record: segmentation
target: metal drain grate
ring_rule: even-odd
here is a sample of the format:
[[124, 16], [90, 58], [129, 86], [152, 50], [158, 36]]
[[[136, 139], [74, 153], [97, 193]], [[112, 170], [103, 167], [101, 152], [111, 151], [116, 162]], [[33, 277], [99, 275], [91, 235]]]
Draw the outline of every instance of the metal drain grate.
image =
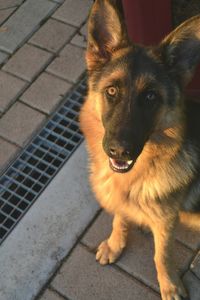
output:
[[27, 211], [51, 180], [74, 151], [79, 145], [83, 139], [79, 127], [77, 117], [86, 92], [86, 75], [84, 75], [76, 87], [67, 97], [63, 105], [58, 109], [40, 132], [24, 150], [16, 160], [0, 178], [0, 245], [17, 223]]

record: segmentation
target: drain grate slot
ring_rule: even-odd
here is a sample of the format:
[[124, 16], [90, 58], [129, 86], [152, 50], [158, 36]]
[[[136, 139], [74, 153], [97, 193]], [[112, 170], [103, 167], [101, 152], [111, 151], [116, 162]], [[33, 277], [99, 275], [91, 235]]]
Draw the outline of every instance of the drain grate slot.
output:
[[87, 88], [86, 83], [86, 75], [84, 74], [79, 83], [66, 98], [61, 107], [54, 113], [52, 117], [31, 142], [22, 152], [19, 156], [0, 178], [0, 244], [1, 244], [45, 188], [82, 141], [83, 137], [79, 129], [78, 119], [78, 115], [86, 93]]

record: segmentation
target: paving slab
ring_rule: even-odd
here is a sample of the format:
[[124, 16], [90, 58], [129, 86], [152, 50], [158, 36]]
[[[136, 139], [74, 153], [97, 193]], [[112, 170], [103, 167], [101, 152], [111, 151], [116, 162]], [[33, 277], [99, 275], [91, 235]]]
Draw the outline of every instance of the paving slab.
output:
[[61, 7], [57, 9], [53, 16], [53, 17], [66, 23], [71, 24], [78, 27], [85, 21], [88, 16], [88, 13], [91, 6], [93, 2], [92, 0], [75, 0], [77, 1], [71, 0], [66, 0]]
[[50, 60], [52, 56], [52, 54], [44, 50], [43, 50], [31, 45], [26, 44], [16, 52], [8, 61], [4, 66], [3, 69], [4, 70], [21, 78], [28, 81], [32, 81], [34, 78], [36, 76], [43, 70]]
[[79, 237], [91, 221], [99, 208], [93, 199], [87, 179], [87, 156], [84, 144], [82, 144], [64, 166], [42, 194], [4, 242], [1, 246], [0, 264], [1, 268], [0, 277], [0, 299], [5, 300], [33, 300], [55, 271], [74, 245]]
[[[116, 264], [127, 272], [143, 282], [157, 291], [159, 290], [154, 262], [153, 258], [154, 256], [154, 245], [153, 238], [151, 234], [145, 234], [133, 226], [130, 231], [127, 247], [121, 257]], [[103, 211], [85, 235], [82, 240], [85, 245], [92, 249], [96, 249], [100, 242], [107, 238], [111, 232], [111, 228], [112, 218]], [[188, 268], [193, 256], [193, 252], [176, 241], [174, 256], [174, 260], [179, 271], [181, 273], [185, 272]]]
[[[20, 6], [16, 13], [11, 16], [3, 25], [8, 29], [0, 33], [0, 49], [9, 52], [7, 53], [12, 53], [26, 41], [30, 36], [33, 32], [37, 30], [41, 22], [49, 16], [56, 9], [57, 5], [55, 2], [51, 2], [47, 0], [39, 0], [35, 1], [31, 0], [27, 0]], [[11, 0], [5, 0], [7, 1], [14, 2]]]
[[55, 278], [52, 283], [53, 288], [59, 291], [63, 295], [70, 299], [79, 300], [85, 299], [90, 300], [98, 299], [105, 300], [119, 300], [123, 299], [130, 300], [135, 299], [133, 300], [150, 299], [148, 300], [161, 299], [158, 295], [148, 288], [144, 286], [118, 270], [110, 266], [106, 267], [101, 266], [95, 262], [95, 257], [82, 246], [78, 245], [64, 264]]
[[36, 32], [29, 42], [31, 43], [39, 46], [55, 53], [59, 51], [61, 47], [62, 47], [68, 42], [75, 32], [76, 28], [53, 19], [49, 19], [41, 28], [41, 29]]
[[6, 9], [0, 10], [0, 26], [11, 14], [12, 12], [13, 14], [13, 10], [14, 12], [16, 8], [10, 8]]
[[36, 108], [41, 111], [45, 113], [50, 114], [60, 102], [63, 98], [63, 97], [69, 90], [71, 86], [69, 83], [50, 74], [43, 72], [38, 78], [27, 90], [21, 97], [20, 99], [34, 108]]
[[73, 45], [69, 44], [65, 47], [64, 47], [60, 54], [60, 56], [58, 57], [48, 66], [47, 71], [71, 82], [75, 83], [83, 72], [84, 72], [86, 68], [84, 56], [86, 52], [82, 49]]
[[26, 82], [11, 75], [1, 71], [0, 72], [0, 112], [4, 112], [8, 107], [8, 106], [12, 104], [23, 91], [26, 86]]
[[54, 292], [50, 290], [48, 290], [42, 295], [43, 296], [38, 299], [43, 300], [65, 300], [64, 298], [58, 295]]
[[20, 148], [15, 145], [12, 144], [8, 142], [1, 138], [0, 139], [0, 154], [1, 152], [0, 159], [0, 166], [1, 172], [5, 166], [6, 168], [6, 166], [11, 159], [15, 156], [18, 151], [19, 153]]
[[188, 300], [199, 300], [200, 298], [200, 280], [191, 272], [189, 271], [184, 275], [183, 280], [184, 284], [190, 297], [189, 296]]
[[24, 0], [1, 0], [0, 3], [0, 10], [3, 9], [5, 9], [11, 7], [20, 5]]
[[45, 115], [19, 102], [16, 102], [0, 120], [0, 136], [4, 137], [5, 139], [10, 141], [21, 147], [25, 145], [35, 132], [42, 124], [45, 120]]

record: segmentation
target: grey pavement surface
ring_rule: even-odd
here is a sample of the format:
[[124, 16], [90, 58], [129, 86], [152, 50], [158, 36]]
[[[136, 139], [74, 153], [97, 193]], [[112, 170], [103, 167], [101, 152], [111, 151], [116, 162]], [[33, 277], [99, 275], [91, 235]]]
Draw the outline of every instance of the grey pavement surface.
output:
[[[89, 223], [95, 215], [99, 208], [93, 197], [88, 186], [87, 173], [87, 157], [84, 144], [82, 144], [49, 185], [33, 206], [24, 217], [7, 238], [1, 247], [0, 264], [1, 271], [0, 274], [0, 300], [33, 300], [40, 290], [47, 282], [61, 262], [69, 252]], [[77, 160], [79, 163], [79, 168], [77, 168]]]
[[[89, 187], [87, 177], [87, 157], [83, 143], [54, 179], [10, 235], [1, 246], [0, 265], [0, 300], [67, 300], [120, 299], [148, 300], [160, 299], [159, 291], [153, 259], [154, 246], [151, 234], [143, 234], [137, 227], [132, 229], [129, 238], [128, 247], [117, 262], [111, 266], [102, 267], [95, 260], [95, 249], [99, 243], [109, 235], [111, 228], [111, 217], [104, 212], [96, 213], [99, 209]], [[86, 21], [93, 0], [0, 0], [0, 160], [0, 169], [2, 173], [9, 164], [25, 146], [57, 108], [71, 88], [76, 83], [85, 69], [84, 53], [86, 48], [87, 32]], [[176, 234], [176, 242], [174, 252], [177, 267], [190, 294], [190, 300], [200, 300], [200, 233], [179, 227]]]

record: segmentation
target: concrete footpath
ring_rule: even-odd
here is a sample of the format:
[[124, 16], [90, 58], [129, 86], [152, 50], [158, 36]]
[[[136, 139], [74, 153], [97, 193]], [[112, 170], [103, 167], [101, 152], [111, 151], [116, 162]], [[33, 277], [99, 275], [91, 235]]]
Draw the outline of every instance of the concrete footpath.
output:
[[[99, 243], [110, 235], [112, 218], [101, 211], [90, 190], [87, 178], [87, 156], [84, 142], [72, 156], [4, 242], [0, 248], [0, 300], [119, 300], [123, 299], [146, 300], [160, 299], [159, 289], [156, 277], [156, 273], [153, 261], [154, 249], [152, 235], [143, 233], [135, 227], [130, 233], [128, 247], [117, 262], [110, 266], [101, 267], [95, 260], [95, 250]], [[84, 54], [86, 45], [86, 25], [88, 13], [93, 1], [89, 0], [0, 0], [0, 168], [1, 174], [50, 117], [69, 91], [78, 81], [85, 68]], [[200, 300], [200, 233], [179, 227], [176, 234], [176, 242], [174, 252], [175, 260], [181, 276], [189, 292], [189, 300]]]

